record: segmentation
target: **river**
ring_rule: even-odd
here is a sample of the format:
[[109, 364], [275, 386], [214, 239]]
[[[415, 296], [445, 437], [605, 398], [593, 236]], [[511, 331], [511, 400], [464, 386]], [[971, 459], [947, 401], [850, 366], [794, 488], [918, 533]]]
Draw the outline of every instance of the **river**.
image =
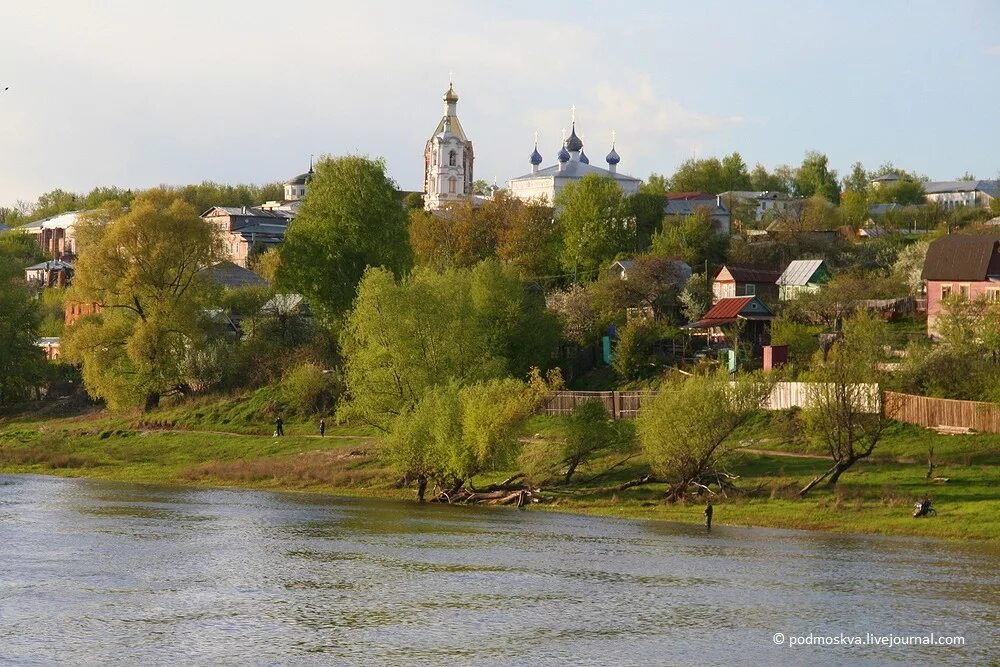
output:
[[[998, 547], [987, 545], [716, 526], [710, 533], [697, 526], [588, 517], [533, 510], [445, 507], [282, 493], [145, 486], [37, 476], [0, 476], [0, 660], [20, 664], [332, 664], [483, 665], [904, 664], [986, 664], [998, 658]], [[848, 637], [928, 635], [964, 636], [965, 646], [847, 645]], [[789, 646], [791, 638], [812, 635], [842, 644]]]

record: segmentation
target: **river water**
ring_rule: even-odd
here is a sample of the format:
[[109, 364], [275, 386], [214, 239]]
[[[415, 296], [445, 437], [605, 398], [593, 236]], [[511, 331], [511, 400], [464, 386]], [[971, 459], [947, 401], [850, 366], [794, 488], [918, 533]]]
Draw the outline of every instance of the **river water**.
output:
[[[0, 476], [0, 660], [18, 664], [354, 664], [461, 665], [987, 664], [998, 658], [999, 551], [995, 546], [716, 526], [709, 534], [703, 527], [595, 518], [528, 510], [443, 507], [295, 494], [155, 487], [33, 476]], [[924, 635], [963, 635], [966, 646], [787, 646], [790, 637]]]

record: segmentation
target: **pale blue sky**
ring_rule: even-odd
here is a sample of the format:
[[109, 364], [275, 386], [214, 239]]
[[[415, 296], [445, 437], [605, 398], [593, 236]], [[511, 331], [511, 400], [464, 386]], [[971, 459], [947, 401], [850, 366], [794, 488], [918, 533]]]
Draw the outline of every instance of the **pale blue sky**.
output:
[[462, 124], [476, 146], [476, 177], [502, 182], [527, 171], [533, 131], [538, 131], [546, 165], [552, 162], [573, 104], [592, 161], [603, 163], [612, 127], [617, 131], [620, 170], [645, 179], [651, 171], [670, 173], [685, 158], [740, 152], [748, 163], [797, 164], [807, 149], [824, 151], [842, 175], [856, 159], [872, 169], [887, 160], [937, 179], [951, 179], [968, 170], [985, 179], [1000, 173], [1000, 2], [642, 2], [618, 3], [322, 2], [196, 1], [14, 2], [0, 2], [0, 87], [11, 87], [0, 95], [0, 206], [55, 188], [87, 190], [96, 185], [146, 186], [215, 180], [234, 183], [282, 180], [306, 169], [310, 154], [358, 152], [385, 158], [391, 175], [406, 189], [421, 188], [423, 145], [438, 121], [449, 72], [453, 70]]

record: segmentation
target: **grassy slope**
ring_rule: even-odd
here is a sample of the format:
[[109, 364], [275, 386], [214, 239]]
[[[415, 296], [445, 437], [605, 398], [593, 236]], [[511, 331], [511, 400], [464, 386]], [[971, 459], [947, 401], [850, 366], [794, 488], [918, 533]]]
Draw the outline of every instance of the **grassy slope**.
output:
[[[325, 440], [311, 435], [313, 421], [287, 424], [288, 438], [269, 438], [269, 423], [244, 417], [249, 408], [243, 401], [205, 401], [178, 408], [166, 409], [141, 418], [112, 418], [100, 413], [56, 419], [18, 419], [0, 423], [0, 471], [82, 476], [125, 481], [262, 488], [413, 498], [413, 490], [393, 488], [393, 475], [374, 458], [374, 441], [363, 429], [331, 427]], [[741, 489], [753, 491], [731, 499], [715, 499], [715, 523], [970, 539], [1000, 539], [1000, 495], [996, 489], [1000, 459], [1000, 435], [945, 436], [903, 425], [893, 425], [873, 462], [861, 463], [846, 474], [836, 490], [819, 489], [806, 499], [799, 499], [794, 492], [830, 464], [822, 458], [739, 453], [728, 463]], [[556, 497], [551, 509], [628, 517], [702, 522], [702, 503], [666, 505], [660, 501], [665, 487], [651, 483], [616, 494], [605, 489], [646, 473], [645, 463], [640, 455], [604, 474], [607, 469], [624, 458], [620, 454], [582, 465], [572, 486], [546, 488], [546, 493]], [[761, 451], [818, 453], [815, 447], [797, 437], [797, 424], [783, 415], [762, 415], [733, 436], [735, 442]], [[529, 431], [545, 440], [560, 436], [561, 420], [553, 417], [535, 417]], [[938, 517], [916, 520], [910, 516], [911, 503], [928, 494], [939, 509]], [[949, 478], [946, 483], [925, 480], [927, 446], [934, 444], [937, 476]], [[163, 422], [198, 431], [161, 431], [149, 427]], [[480, 484], [508, 476], [508, 471], [498, 471]]]

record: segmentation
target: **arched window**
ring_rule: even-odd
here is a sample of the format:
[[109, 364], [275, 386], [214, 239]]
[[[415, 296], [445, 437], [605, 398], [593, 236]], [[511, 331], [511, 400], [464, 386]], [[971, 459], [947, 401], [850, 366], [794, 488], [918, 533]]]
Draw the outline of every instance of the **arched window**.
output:
[[452, 194], [456, 193], [456, 188], [457, 180], [455, 177], [451, 177], [450, 179], [449, 177], [449, 193], [453, 193]]
[[456, 153], [453, 149], [449, 154], [449, 166], [456, 166]]

